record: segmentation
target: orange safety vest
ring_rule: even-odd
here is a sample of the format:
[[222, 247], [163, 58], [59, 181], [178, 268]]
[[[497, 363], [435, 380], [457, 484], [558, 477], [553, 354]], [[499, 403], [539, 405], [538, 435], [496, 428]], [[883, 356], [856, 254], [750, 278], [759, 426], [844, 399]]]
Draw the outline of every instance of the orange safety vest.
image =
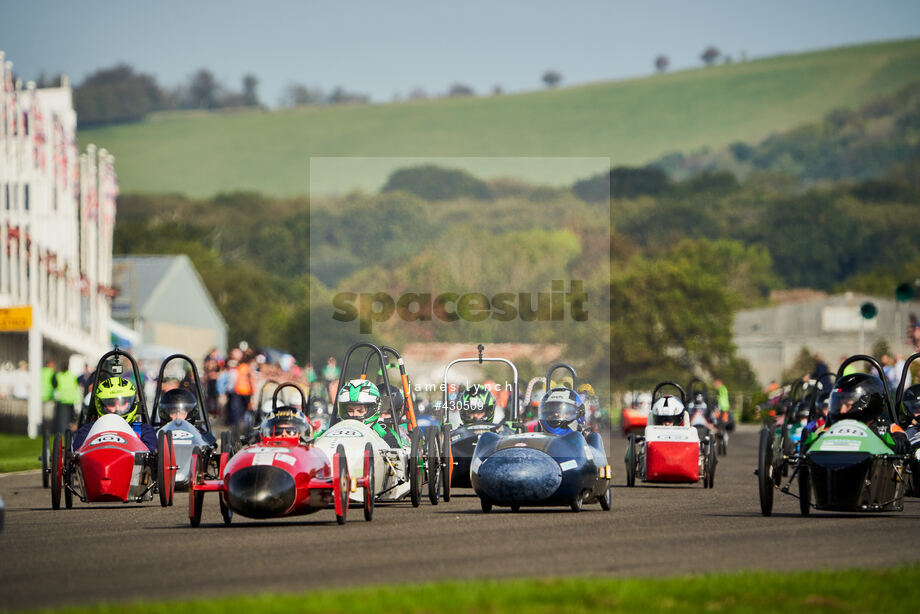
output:
[[250, 368], [248, 363], [240, 363], [237, 368], [237, 375], [234, 390], [235, 393], [242, 396], [248, 396], [252, 394], [252, 390], [250, 378]]

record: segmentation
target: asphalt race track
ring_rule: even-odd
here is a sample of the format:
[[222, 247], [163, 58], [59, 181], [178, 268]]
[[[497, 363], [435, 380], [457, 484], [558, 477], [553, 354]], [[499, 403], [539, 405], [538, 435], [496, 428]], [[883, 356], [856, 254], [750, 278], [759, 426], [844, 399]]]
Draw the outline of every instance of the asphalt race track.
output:
[[191, 530], [187, 518], [187, 494], [176, 493], [176, 506], [164, 509], [156, 502], [139, 505], [88, 505], [75, 501], [73, 509], [50, 510], [50, 490], [42, 489], [39, 472], [0, 476], [0, 493], [6, 505], [6, 527], [0, 535], [0, 608], [70, 605], [123, 600], [162, 600], [170, 598], [291, 591], [364, 584], [391, 584], [445, 579], [600, 574], [656, 577], [694, 572], [748, 569], [785, 570], [829, 567], [890, 566], [918, 560], [914, 539], [920, 529], [920, 499], [907, 499], [905, 512], [882, 515], [838, 515], [812, 512], [810, 518], [799, 517], [797, 500], [777, 492], [773, 518], [761, 517], [755, 476], [757, 431], [749, 426], [731, 438], [728, 456], [720, 459], [713, 491], [696, 486], [644, 486], [626, 489], [622, 459], [625, 440], [615, 437], [610, 458], [615, 474], [612, 511], [604, 513], [596, 503], [575, 514], [567, 508], [525, 509], [516, 514], [502, 507], [485, 516], [473, 491], [461, 491], [449, 503], [413, 509], [408, 503], [378, 507], [373, 522], [365, 523], [360, 509], [353, 508], [345, 526], [336, 526], [332, 510], [288, 520], [256, 521], [235, 517], [232, 527], [223, 527], [215, 495], [206, 495], [202, 527]]

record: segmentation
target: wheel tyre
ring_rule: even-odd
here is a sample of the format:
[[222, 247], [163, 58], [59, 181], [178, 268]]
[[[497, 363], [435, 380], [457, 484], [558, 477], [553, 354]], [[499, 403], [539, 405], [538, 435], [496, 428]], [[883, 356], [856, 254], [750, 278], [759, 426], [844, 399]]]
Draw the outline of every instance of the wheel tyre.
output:
[[189, 518], [191, 527], [195, 528], [199, 527], [201, 521], [204, 493], [205, 492], [196, 490], [196, 486], [200, 483], [200, 477], [202, 457], [200, 449], [196, 447], [192, 452], [190, 470], [189, 503]]
[[597, 498], [603, 511], [610, 511], [612, 502], [612, 492], [609, 483], [604, 494]]
[[413, 507], [420, 506], [421, 495], [422, 469], [420, 465], [422, 454], [422, 430], [417, 428], [412, 431], [410, 442], [410, 455], [407, 469], [409, 474], [410, 490], [410, 499]]
[[158, 436], [157, 445], [157, 473], [156, 477], [157, 485], [157, 489], [161, 506], [166, 508], [169, 504], [169, 486], [168, 482], [169, 466], [169, 448], [167, 438], [167, 432], [161, 431]]
[[169, 455], [169, 465], [167, 486], [169, 491], [169, 500], [168, 505], [173, 507], [174, 501], [175, 485], [177, 469], [175, 469], [176, 461], [173, 439], [173, 433], [170, 431], [167, 438]]
[[581, 511], [583, 506], [584, 500], [584, 491], [578, 493], [578, 494], [574, 500], [571, 504], [572, 511], [577, 513]]
[[798, 477], [800, 512], [802, 516], [807, 516], [810, 514], [811, 504], [810, 475], [808, 466], [804, 461], [799, 469]]
[[42, 482], [43, 488], [50, 488], [50, 448], [49, 433], [46, 427], [42, 432], [42, 448], [41, 452], [42, 474]]
[[493, 505], [491, 501], [485, 497], [481, 497], [480, 500], [483, 513], [489, 513], [492, 511]]
[[441, 466], [442, 498], [445, 503], [450, 501], [451, 493], [451, 483], [452, 479], [453, 463], [451, 443], [451, 429], [450, 424], [446, 424], [441, 427]]
[[51, 470], [51, 487], [52, 509], [56, 510], [60, 509], [61, 494], [63, 487], [63, 439], [61, 434], [56, 434], [53, 440]]
[[375, 502], [375, 484], [374, 453], [373, 446], [368, 442], [365, 447], [363, 460], [365, 484], [364, 489], [364, 517], [366, 521], [371, 521], [373, 517]]
[[223, 519], [224, 525], [228, 526], [231, 524], [233, 516], [233, 512], [225, 502], [223, 493], [219, 493], [220, 512]]
[[350, 482], [348, 474], [347, 461], [343, 445], [340, 444], [337, 448], [333, 458], [333, 491], [336, 502], [336, 522], [340, 525], [344, 525], [346, 521], [349, 501], [349, 490]]
[[767, 427], [763, 427], [760, 432], [760, 437], [758, 451], [758, 482], [761, 511], [763, 516], [770, 516], [772, 513], [773, 499], [774, 494], [773, 459], [772, 435], [771, 430]]
[[627, 449], [625, 462], [626, 466], [626, 483], [627, 487], [634, 487], [635, 485], [637, 464], [636, 452], [636, 443], [634, 435], [629, 435], [628, 438]]
[[233, 452], [232, 447], [232, 435], [231, 431], [227, 430], [222, 432], [220, 436], [220, 452], [228, 452], [231, 456]]
[[428, 496], [429, 500], [432, 505], [438, 505], [441, 495], [441, 482], [440, 478], [442, 469], [439, 439], [440, 433], [436, 430], [429, 431], [427, 450], [427, 466]]
[[709, 449], [709, 457], [710, 461], [708, 471], [708, 481], [707, 488], [713, 488], [714, 484], [714, 480], [715, 472], [717, 464], [717, 455], [715, 447], [713, 442], [710, 442]]
[[[62, 474], [62, 486], [64, 482], [63, 476], [67, 475], [70, 467], [73, 454], [72, 447], [73, 433], [69, 430], [64, 433], [63, 463]], [[62, 488], [65, 508], [70, 510], [73, 506], [73, 492], [68, 488]], [[69, 478], [66, 482], [69, 482]]]

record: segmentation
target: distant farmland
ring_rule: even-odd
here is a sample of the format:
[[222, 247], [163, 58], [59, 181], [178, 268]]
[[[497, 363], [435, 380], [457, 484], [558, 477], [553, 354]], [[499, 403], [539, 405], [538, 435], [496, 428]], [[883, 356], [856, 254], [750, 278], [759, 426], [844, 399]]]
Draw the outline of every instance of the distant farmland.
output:
[[[309, 158], [319, 156], [394, 157], [462, 156], [609, 157], [613, 164], [642, 164], [669, 152], [723, 146], [736, 141], [756, 142], [772, 133], [815, 120], [834, 108], [852, 107], [920, 78], [920, 38], [778, 57], [620, 81], [523, 94], [370, 105], [266, 111], [168, 114], [137, 124], [81, 131], [80, 144], [93, 143], [112, 151], [123, 192], [182, 193], [197, 197], [235, 190], [253, 190], [280, 197], [308, 193]], [[395, 167], [406, 165], [404, 161], [369, 160], [327, 171], [312, 180], [317, 193], [377, 189]], [[567, 183], [583, 175], [583, 163], [521, 166], [469, 160], [461, 164], [485, 177], [508, 174], [543, 183]]]

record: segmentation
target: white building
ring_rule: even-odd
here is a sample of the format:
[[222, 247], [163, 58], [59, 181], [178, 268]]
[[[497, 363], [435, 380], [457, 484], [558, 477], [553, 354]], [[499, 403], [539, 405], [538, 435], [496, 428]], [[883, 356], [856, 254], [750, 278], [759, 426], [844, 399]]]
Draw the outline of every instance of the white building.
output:
[[[760, 383], [765, 384], [773, 380], [780, 381], [783, 370], [791, 367], [803, 348], [820, 355], [832, 370], [836, 370], [841, 357], [860, 353], [870, 354], [876, 341], [885, 340], [893, 354], [909, 355], [912, 351], [907, 342], [906, 334], [910, 313], [920, 314], [920, 302], [901, 303], [891, 299], [851, 293], [829, 296], [813, 292], [799, 298], [768, 307], [740, 311], [735, 314], [733, 333], [739, 356], [748, 360]], [[872, 303], [877, 308], [877, 315], [870, 319], [863, 318], [859, 309], [866, 303]]]
[[39, 371], [45, 360], [55, 358], [60, 368], [73, 353], [94, 361], [108, 349], [112, 266], [112, 242], [118, 187], [111, 155], [90, 145], [85, 154], [77, 154], [76, 119], [70, 86], [65, 77], [61, 87], [37, 90], [32, 82], [25, 87], [12, 81], [12, 64], [0, 53], [0, 239], [0, 314], [31, 314], [31, 326], [23, 319], [0, 317], [0, 364], [29, 360], [28, 434], [35, 436], [41, 420]]

